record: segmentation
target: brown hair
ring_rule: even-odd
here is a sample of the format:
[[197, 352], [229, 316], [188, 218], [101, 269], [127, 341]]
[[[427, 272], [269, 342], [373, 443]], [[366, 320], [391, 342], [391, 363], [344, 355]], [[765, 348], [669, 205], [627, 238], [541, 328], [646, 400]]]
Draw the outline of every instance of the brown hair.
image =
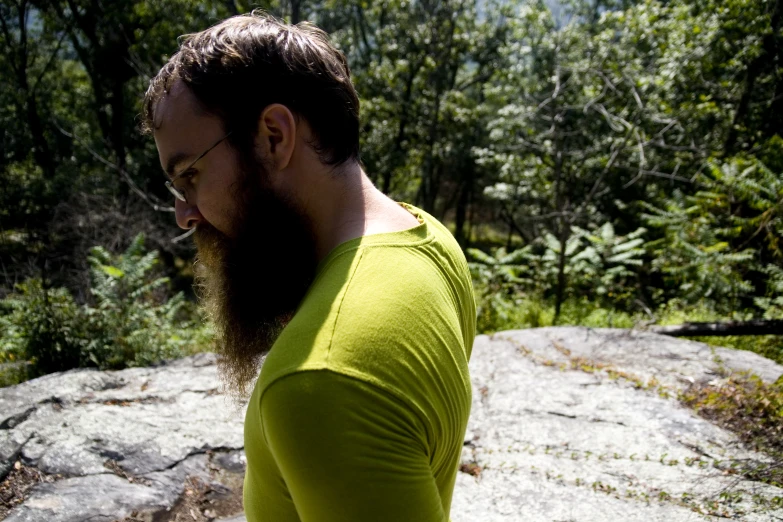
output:
[[350, 78], [350, 71], [344, 55], [330, 43], [328, 34], [308, 22], [290, 25], [260, 11], [247, 15], [231, 17], [204, 31], [181, 37], [180, 48], [151, 81], [144, 98], [141, 128], [144, 133], [154, 130], [154, 110], [157, 103], [168, 91], [175, 80], [181, 79], [207, 111], [221, 117], [227, 130], [232, 130], [231, 141], [242, 150], [248, 150], [255, 135], [260, 115], [265, 107], [274, 103], [284, 104], [297, 116], [306, 119], [313, 133], [311, 145], [325, 164], [338, 165], [352, 159], [359, 160], [359, 100]]

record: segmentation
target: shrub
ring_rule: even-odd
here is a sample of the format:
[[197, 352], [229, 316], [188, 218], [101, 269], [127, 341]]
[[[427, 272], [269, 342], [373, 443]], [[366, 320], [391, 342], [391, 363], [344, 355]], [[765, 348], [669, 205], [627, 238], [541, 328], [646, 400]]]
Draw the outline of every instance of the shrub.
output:
[[32, 374], [37, 375], [74, 368], [82, 364], [82, 349], [88, 334], [85, 325], [83, 313], [66, 289], [47, 289], [40, 279], [30, 279], [16, 286], [17, 293], [9, 296], [3, 301], [3, 307], [7, 313], [0, 318], [0, 362], [29, 361], [33, 364]]
[[[510, 252], [498, 247], [489, 254], [477, 249], [467, 249], [477, 300], [479, 331], [491, 331], [511, 327], [552, 325], [554, 318], [554, 306], [549, 318], [549, 304], [556, 292], [561, 243], [551, 234], [547, 234], [522, 248]], [[630, 306], [635, 296], [635, 269], [642, 265], [643, 248], [645, 229], [641, 228], [625, 236], [617, 235], [610, 222], [589, 230], [573, 227], [565, 248], [566, 263], [564, 273], [568, 283], [565, 291], [566, 301], [561, 308], [561, 314], [566, 313], [567, 303], [574, 303], [570, 319], [560, 317], [559, 324], [583, 324], [584, 310], [590, 312], [599, 305], [608, 310]], [[589, 321], [589, 325], [611, 326], [620, 315], [610, 311], [604, 320], [593, 316]], [[585, 309], [583, 305], [588, 302], [582, 295], [590, 295], [589, 306]], [[622, 324], [633, 325], [628, 315]]]
[[[85, 366], [94, 366], [100, 369], [114, 369], [151, 364], [161, 360], [179, 357], [200, 351], [209, 345], [212, 331], [203, 326], [198, 326], [199, 318], [192, 303], [186, 301], [182, 293], [168, 297], [168, 278], [156, 276], [157, 252], [144, 252], [144, 236], [139, 234], [124, 253], [114, 256], [101, 247], [92, 248], [89, 258], [91, 269], [91, 302], [79, 306], [65, 288], [49, 289], [39, 279], [30, 279], [16, 287], [16, 292], [0, 302], [0, 363], [31, 362], [29, 374], [33, 376]], [[9, 384], [20, 379], [18, 371], [1, 380]]]
[[[561, 325], [584, 326], [594, 328], [632, 328], [644, 318], [639, 314], [635, 315], [625, 312], [603, 307], [598, 303], [583, 299], [572, 298], [563, 303], [559, 320], [555, 323], [555, 303], [543, 298], [518, 298], [514, 300], [510, 298], [503, 299], [497, 295], [481, 296], [479, 293], [479, 299], [477, 329], [479, 333], [490, 333], [510, 329], [533, 328]], [[502, 309], [492, 308], [497, 301], [501, 302]]]
[[0, 363], [0, 387], [11, 386], [26, 381], [29, 377], [30, 373], [29, 369], [30, 363], [24, 361], [20, 362]]
[[520, 297], [527, 287], [528, 282], [526, 266], [524, 262], [529, 256], [530, 249], [526, 248], [515, 251], [509, 254], [502, 248], [497, 248], [491, 256], [477, 249], [468, 249], [468, 255], [476, 261], [468, 263], [472, 275], [477, 303], [477, 328], [479, 332], [493, 331], [509, 328], [518, 327], [518, 309], [522, 301]]

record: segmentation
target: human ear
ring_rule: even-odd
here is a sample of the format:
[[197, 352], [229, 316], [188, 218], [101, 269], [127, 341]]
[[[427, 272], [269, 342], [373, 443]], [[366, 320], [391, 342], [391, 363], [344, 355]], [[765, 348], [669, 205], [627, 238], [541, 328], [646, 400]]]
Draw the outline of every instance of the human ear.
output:
[[255, 147], [260, 150], [262, 158], [276, 171], [280, 171], [286, 168], [291, 160], [295, 144], [296, 132], [296, 119], [290, 110], [282, 104], [271, 104], [264, 109], [259, 118]]

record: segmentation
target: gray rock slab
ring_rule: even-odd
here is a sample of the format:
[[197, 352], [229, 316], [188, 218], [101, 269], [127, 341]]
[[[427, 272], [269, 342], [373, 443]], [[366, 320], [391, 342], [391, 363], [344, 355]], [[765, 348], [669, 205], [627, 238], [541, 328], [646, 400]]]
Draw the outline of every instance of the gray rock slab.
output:
[[6, 522], [40, 522], [44, 520], [54, 522], [79, 522], [87, 520], [98, 522], [110, 522], [129, 515], [133, 511], [139, 509], [165, 509], [167, 505], [166, 491], [159, 488], [153, 488], [131, 483], [121, 477], [106, 473], [65, 479], [57, 482], [38, 485], [23, 505], [17, 508], [6, 518]]
[[[116, 476], [107, 470], [103, 473], [69, 478], [50, 483], [36, 485], [25, 503], [10, 514], [5, 522], [28, 522], [45, 520], [51, 522], [74, 522], [87, 520], [103, 522], [115, 521], [136, 512], [137, 516], [152, 515], [150, 519], [155, 520], [154, 514], [170, 510], [182, 495], [184, 485], [188, 479], [198, 478], [214, 490], [225, 489], [222, 485], [213, 481], [214, 464], [220, 462], [219, 458], [210, 459], [207, 455], [200, 454], [186, 458], [171, 468], [129, 478]], [[242, 450], [219, 454], [223, 459], [243, 459]]]
[[[46, 473], [64, 475], [67, 479], [35, 486], [26, 502], [11, 512], [9, 520], [116, 520], [133, 512], [154, 512], [173, 507], [181, 495], [187, 478], [197, 476], [209, 483], [210, 469], [221, 468], [234, 473], [244, 473], [243, 431], [244, 405], [237, 406], [220, 393], [214, 354], [201, 354], [156, 367], [130, 369], [114, 372], [79, 370], [50, 375], [0, 390], [0, 417], [6, 425], [0, 432], [0, 472], [5, 475], [17, 459]], [[207, 465], [208, 456], [214, 460]]]
[[752, 352], [711, 346], [703, 343], [641, 331], [619, 329], [574, 327], [550, 327], [534, 329], [503, 332], [495, 335], [495, 339], [513, 340], [531, 352], [535, 357], [556, 362], [567, 362], [574, 357], [580, 357], [596, 362], [610, 364], [617, 368], [633, 372], [639, 376], [647, 379], [654, 377], [667, 385], [682, 386], [694, 382], [706, 383], [720, 377], [721, 366], [732, 371], [751, 371], [767, 382], [774, 382], [783, 375], [783, 366]]
[[155, 368], [137, 368], [114, 372], [81, 371], [50, 375], [0, 391], [0, 405], [23, 413], [4, 417], [18, 419], [4, 437], [0, 437], [0, 456], [19, 454], [26, 464], [35, 465], [45, 473], [78, 476], [105, 472], [104, 463], [114, 460], [127, 473], [137, 475], [168, 468], [190, 455], [212, 449], [243, 449], [243, 412], [229, 404], [227, 397], [220, 394], [213, 354], [201, 354], [183, 361]]
[[216, 520], [216, 522], [247, 522], [245, 515], [238, 515], [238, 516], [227, 518], [221, 518]]
[[[732, 462], [764, 462], [767, 457], [745, 450], [732, 434], [704, 420], [661, 391], [722, 379], [725, 372], [751, 369], [769, 382], [783, 374], [783, 367], [751, 353], [718, 348], [649, 333], [607, 329], [545, 328], [477, 337], [470, 366], [474, 401], [461, 462], [479, 472], [458, 474], [451, 514], [452, 522], [503, 521], [710, 520], [725, 517], [751, 521], [774, 520], [783, 510], [770, 508], [771, 498], [783, 496], [781, 489], [741, 479], [730, 471]], [[107, 372], [80, 370], [50, 375], [0, 391], [0, 476], [18, 459], [46, 473], [66, 475], [64, 479], [34, 486], [27, 500], [9, 514], [7, 520], [68, 522], [78, 520], [115, 521], [135, 511], [155, 520], [177, 504], [189, 479], [196, 477], [209, 485], [218, 468], [238, 478], [244, 471], [243, 432], [244, 406], [234, 406], [219, 390], [214, 354], [202, 354], [156, 367]], [[579, 365], [610, 369], [628, 378], [614, 378], [606, 371], [581, 371]], [[663, 386], [644, 389], [633, 383], [653, 381]], [[222, 522], [246, 522], [243, 515], [224, 518]]]
[[[783, 515], [783, 510], [770, 510], [768, 502], [783, 494], [781, 489], [740, 479], [727, 473], [733, 460], [767, 461], [765, 456], [744, 450], [732, 434], [704, 420], [671, 398], [652, 390], [640, 389], [627, 379], [613, 379], [605, 372], [588, 372], [572, 369], [570, 357], [580, 357], [583, 363], [607, 364], [624, 373], [637, 372], [645, 380], [653, 376], [676, 387], [689, 377], [698, 380], [714, 378], [712, 352], [696, 343], [643, 333], [641, 348], [632, 344], [634, 335], [615, 330], [598, 331], [574, 328], [548, 328], [477, 337], [470, 366], [474, 393], [463, 463], [475, 463], [481, 470], [478, 477], [461, 472], [456, 486], [451, 516], [453, 522], [483, 521], [620, 520], [710, 520], [712, 514], [747, 520], [770, 520]], [[783, 369], [765, 359], [758, 364], [773, 380]], [[654, 336], [663, 346], [656, 348]]]

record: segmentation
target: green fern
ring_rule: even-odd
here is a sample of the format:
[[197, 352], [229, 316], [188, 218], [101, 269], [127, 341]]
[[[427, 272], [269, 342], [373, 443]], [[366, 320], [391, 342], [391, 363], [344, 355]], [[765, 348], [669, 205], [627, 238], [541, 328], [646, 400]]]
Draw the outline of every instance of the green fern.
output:
[[144, 246], [144, 236], [140, 233], [122, 255], [113, 256], [101, 246], [92, 249], [89, 258], [91, 269], [93, 305], [85, 310], [92, 331], [96, 332], [85, 348], [90, 360], [99, 367], [117, 367], [147, 364], [158, 359], [176, 356], [189, 336], [178, 323], [177, 319], [185, 304], [184, 295], [180, 293], [169, 299], [166, 295], [169, 278], [154, 276], [158, 261], [157, 251], [146, 252]]
[[761, 297], [755, 299], [756, 306], [763, 310], [764, 319], [783, 319], [783, 268], [771, 264], [764, 267], [764, 273], [768, 276], [767, 285], [767, 296]]
[[582, 250], [570, 259], [570, 273], [572, 281], [582, 295], [611, 306], [626, 306], [635, 293], [636, 268], [642, 266], [645, 253], [644, 245], [646, 229], [640, 228], [625, 236], [616, 235], [613, 224], [608, 222], [591, 231], [576, 228], [574, 236], [583, 240]]
[[[642, 202], [647, 212], [642, 216], [649, 226], [661, 230], [664, 237], [646, 246], [655, 257], [653, 268], [663, 275], [670, 292], [690, 303], [696, 303], [707, 297], [714, 300], [717, 309], [729, 312], [740, 307], [740, 300], [751, 296], [755, 290], [750, 280], [765, 270], [759, 261], [763, 259], [783, 258], [778, 240], [783, 232], [783, 176], [774, 173], [756, 159], [737, 157], [722, 163], [709, 161], [705, 173], [698, 179], [701, 188], [690, 197], [676, 190], [661, 209]], [[763, 299], [755, 301], [758, 307], [768, 302]]]
[[529, 262], [534, 258], [531, 251], [531, 246], [508, 253], [504, 248], [497, 248], [491, 255], [477, 249], [467, 249], [468, 257], [473, 260], [468, 265], [473, 278], [475, 293], [477, 300], [478, 328], [482, 332], [499, 330], [508, 327], [513, 327], [512, 320], [514, 313], [526, 291], [530, 290], [535, 281], [530, 276]]

